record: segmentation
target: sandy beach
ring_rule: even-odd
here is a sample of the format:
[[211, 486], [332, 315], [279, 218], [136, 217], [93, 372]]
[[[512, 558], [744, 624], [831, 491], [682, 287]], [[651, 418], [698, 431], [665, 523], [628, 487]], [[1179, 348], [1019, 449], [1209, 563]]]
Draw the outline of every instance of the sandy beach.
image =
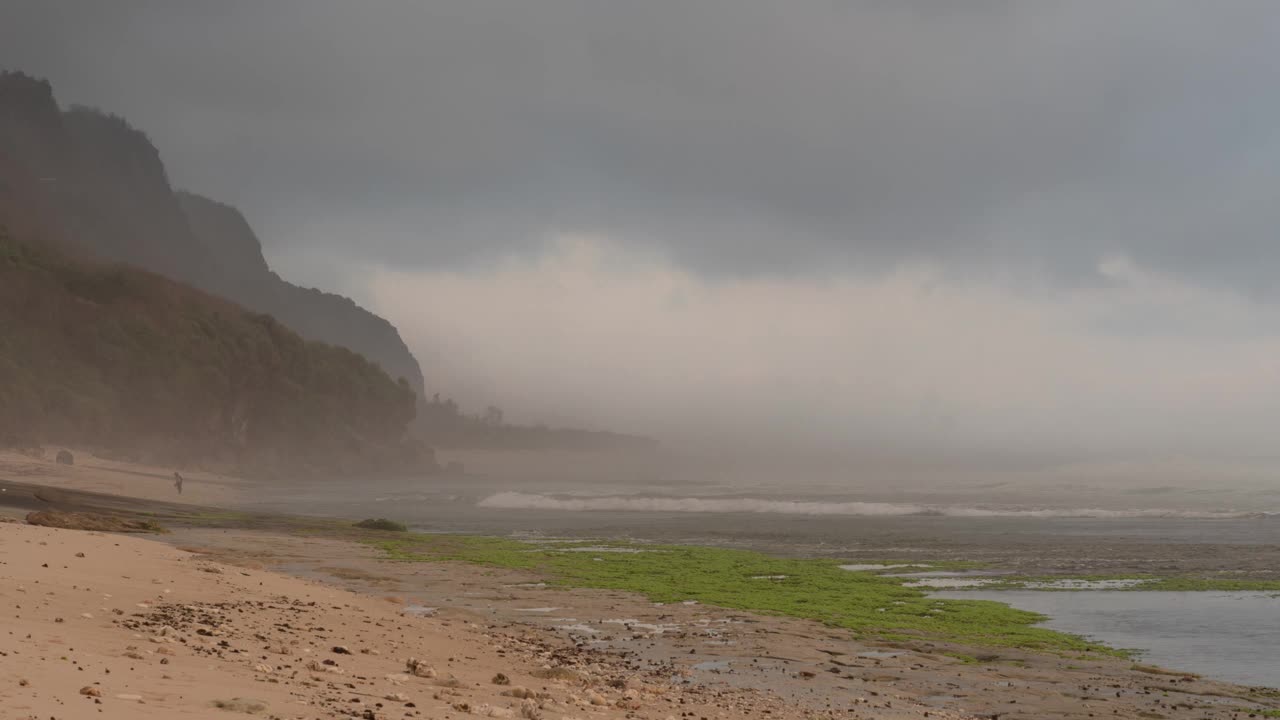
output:
[[[252, 485], [243, 479], [203, 471], [125, 462], [103, 458], [76, 448], [69, 449], [76, 462], [70, 466], [56, 463], [56, 447], [39, 453], [27, 453], [0, 449], [0, 478], [23, 481], [53, 488], [65, 488], [149, 500], [176, 501], [193, 504], [226, 506], [239, 500], [243, 491]], [[175, 489], [173, 473], [178, 470], [185, 480], [181, 494]]]
[[[47, 528], [0, 522], [0, 602], [12, 614], [0, 643], [0, 695], [8, 717], [65, 720], [84, 717], [432, 718], [491, 717], [548, 718], [953, 718], [1233, 718], [1280, 707], [1273, 694], [1113, 657], [977, 647], [922, 638], [889, 640], [808, 621], [689, 603], [660, 604], [635, 593], [556, 586], [537, 573], [452, 562], [403, 562], [350, 538], [241, 528], [177, 527], [165, 535], [137, 536]], [[25, 482], [51, 477], [62, 489], [75, 489], [82, 471], [86, 487], [173, 500], [151, 468], [113, 470], [56, 468], [48, 475], [21, 475]], [[41, 501], [35, 497], [5, 513], [18, 518]]]

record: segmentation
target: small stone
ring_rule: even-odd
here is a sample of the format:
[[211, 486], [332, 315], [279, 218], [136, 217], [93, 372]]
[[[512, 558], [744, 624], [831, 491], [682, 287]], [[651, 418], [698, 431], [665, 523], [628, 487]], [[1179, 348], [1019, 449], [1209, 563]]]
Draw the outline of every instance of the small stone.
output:
[[414, 676], [425, 678], [435, 678], [437, 674], [434, 668], [424, 662], [420, 661], [415, 658], [410, 658], [406, 663], [407, 670]]
[[339, 654], [349, 655], [353, 654], [344, 646], [339, 645], [332, 648], [332, 653]]
[[499, 672], [492, 679], [492, 683], [496, 685], [510, 685], [511, 682], [509, 677], [503, 673]]
[[234, 698], [230, 700], [216, 700], [212, 702], [213, 706], [220, 709], [248, 714], [255, 714], [266, 710], [267, 706], [264, 702], [257, 700], [246, 698]]
[[408, 702], [408, 696], [402, 693], [390, 693], [386, 695], [385, 694], [384, 699], [397, 702]]
[[258, 673], [267, 674], [274, 672], [274, 670], [270, 665], [259, 663], [254, 666], [254, 671]]
[[86, 686], [79, 689], [79, 694], [90, 697], [100, 697], [102, 693], [97, 687], [91, 686]]
[[502, 695], [521, 699], [531, 698], [535, 698], [535, 692], [532, 690], [523, 686], [515, 686], [501, 693]]

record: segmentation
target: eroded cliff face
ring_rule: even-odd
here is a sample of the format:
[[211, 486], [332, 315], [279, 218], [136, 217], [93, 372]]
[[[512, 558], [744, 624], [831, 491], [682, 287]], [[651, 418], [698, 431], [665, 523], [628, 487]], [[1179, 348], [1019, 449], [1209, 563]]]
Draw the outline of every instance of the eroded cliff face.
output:
[[200, 252], [210, 258], [207, 269], [189, 281], [209, 291], [233, 299], [249, 307], [270, 314], [305, 337], [357, 350], [380, 365], [394, 378], [405, 378], [421, 398], [424, 380], [420, 368], [393, 325], [343, 296], [289, 283], [270, 270], [264, 258], [260, 241], [240, 212], [232, 207], [192, 193], [179, 193], [178, 198]]
[[[271, 315], [306, 338], [352, 349], [381, 366], [392, 378], [405, 378], [420, 398], [424, 391], [420, 367], [391, 324], [345, 297], [289, 284], [270, 269], [264, 258], [259, 241], [241, 214], [233, 208], [191, 193], [174, 192], [159, 153], [146, 135], [121, 118], [88, 108], [60, 109], [49, 83], [18, 73], [0, 73], [0, 205], [0, 219], [32, 236], [39, 235], [78, 256], [127, 263], [174, 278], [231, 300], [251, 310]], [[38, 226], [40, 232], [27, 231], [26, 225]]]

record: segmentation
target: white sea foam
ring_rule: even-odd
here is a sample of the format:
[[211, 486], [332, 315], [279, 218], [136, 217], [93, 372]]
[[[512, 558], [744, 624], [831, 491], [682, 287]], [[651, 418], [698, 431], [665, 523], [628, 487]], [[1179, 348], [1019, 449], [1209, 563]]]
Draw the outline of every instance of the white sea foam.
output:
[[806, 501], [735, 497], [714, 498], [694, 497], [600, 496], [589, 497], [544, 495], [518, 492], [500, 492], [482, 499], [477, 506], [489, 508], [548, 510], [577, 512], [592, 511], [710, 513], [762, 513], [821, 516], [919, 516], [1060, 518], [1172, 518], [1195, 519], [1237, 519], [1269, 516], [1273, 513], [1227, 510], [1213, 511], [1158, 509], [1046, 508], [1020, 507], [931, 505], [908, 503]]

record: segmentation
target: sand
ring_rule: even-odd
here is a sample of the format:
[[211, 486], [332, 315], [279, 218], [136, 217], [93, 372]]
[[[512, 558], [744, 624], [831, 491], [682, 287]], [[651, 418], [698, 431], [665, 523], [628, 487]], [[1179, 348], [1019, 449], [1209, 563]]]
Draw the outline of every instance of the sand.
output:
[[[247, 480], [198, 470], [125, 462], [98, 457], [85, 450], [70, 448], [76, 461], [74, 465], [61, 465], [54, 462], [58, 448], [47, 448], [41, 453], [23, 453], [11, 450], [0, 450], [0, 478], [38, 484], [54, 488], [66, 488], [150, 500], [225, 506], [235, 503], [251, 485]], [[174, 486], [173, 473], [178, 470], [184, 478], [183, 491], [180, 495]]]
[[[206, 718], [244, 714], [284, 718], [612, 717], [724, 716], [789, 716], [785, 708], [764, 694], [746, 691], [719, 693], [674, 689], [667, 673], [636, 672], [624, 659], [605, 657], [535, 633], [498, 630], [463, 612], [437, 618], [406, 614], [402, 603], [285, 575], [222, 565], [153, 540], [0, 523], [0, 604], [9, 615], [0, 642], [0, 694], [5, 718]], [[412, 657], [420, 662], [416, 675], [407, 664]]]

